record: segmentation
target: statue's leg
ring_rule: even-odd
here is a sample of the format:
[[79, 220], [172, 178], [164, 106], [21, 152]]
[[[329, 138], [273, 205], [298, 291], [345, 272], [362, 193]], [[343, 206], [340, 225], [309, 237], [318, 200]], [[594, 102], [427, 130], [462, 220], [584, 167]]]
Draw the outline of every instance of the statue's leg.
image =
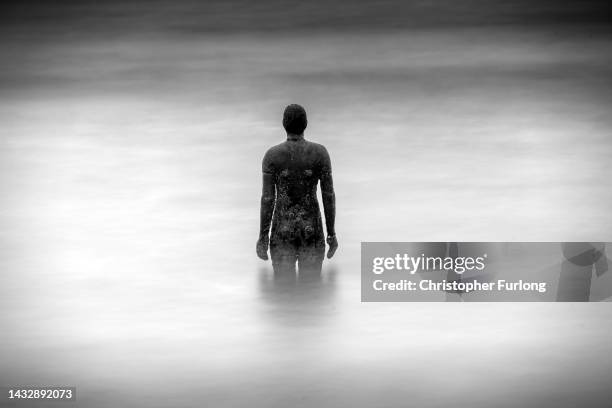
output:
[[318, 243], [300, 248], [298, 252], [298, 263], [300, 278], [305, 278], [309, 276], [315, 277], [320, 275], [325, 252], [325, 246], [324, 242], [318, 242]]
[[277, 278], [281, 278], [282, 276], [295, 277], [296, 272], [297, 251], [293, 245], [285, 244], [271, 244], [270, 248], [270, 252], [274, 273]]

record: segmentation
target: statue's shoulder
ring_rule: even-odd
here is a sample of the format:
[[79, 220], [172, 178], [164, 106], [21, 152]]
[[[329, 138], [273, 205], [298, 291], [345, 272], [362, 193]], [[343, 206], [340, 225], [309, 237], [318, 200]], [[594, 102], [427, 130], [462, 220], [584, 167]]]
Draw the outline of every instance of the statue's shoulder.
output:
[[323, 144], [312, 141], [307, 141], [312, 149], [322, 154], [327, 154], [327, 150], [325, 146]]
[[285, 142], [274, 145], [267, 149], [266, 154], [264, 155], [268, 156], [273, 157], [285, 151], [286, 149]]

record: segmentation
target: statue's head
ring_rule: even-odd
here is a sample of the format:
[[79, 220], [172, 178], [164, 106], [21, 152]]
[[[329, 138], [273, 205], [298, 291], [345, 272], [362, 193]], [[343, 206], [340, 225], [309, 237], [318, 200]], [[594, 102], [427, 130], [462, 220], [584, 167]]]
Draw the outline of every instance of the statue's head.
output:
[[288, 133], [299, 135], [303, 133], [307, 126], [307, 118], [305, 110], [303, 107], [297, 104], [289, 104], [285, 109], [283, 117], [283, 126]]

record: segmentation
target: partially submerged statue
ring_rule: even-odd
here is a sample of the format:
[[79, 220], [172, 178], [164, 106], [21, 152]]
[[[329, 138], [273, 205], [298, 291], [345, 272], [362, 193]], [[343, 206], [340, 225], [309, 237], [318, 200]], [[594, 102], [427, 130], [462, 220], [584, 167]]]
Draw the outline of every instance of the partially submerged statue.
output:
[[333, 185], [330, 156], [324, 146], [304, 139], [304, 131], [307, 125], [306, 111], [299, 105], [293, 104], [286, 107], [283, 119], [283, 125], [287, 133], [287, 141], [270, 148], [265, 154], [262, 165], [263, 175], [263, 186], [261, 204], [260, 234], [257, 244], [257, 255], [264, 260], [268, 259], [267, 251], [269, 247], [275, 273], [295, 273], [296, 261], [300, 272], [320, 272], [325, 251], [324, 233], [317, 195], [317, 185], [320, 180], [329, 248], [327, 257], [331, 259], [338, 246], [334, 228], [335, 218], [335, 196]]

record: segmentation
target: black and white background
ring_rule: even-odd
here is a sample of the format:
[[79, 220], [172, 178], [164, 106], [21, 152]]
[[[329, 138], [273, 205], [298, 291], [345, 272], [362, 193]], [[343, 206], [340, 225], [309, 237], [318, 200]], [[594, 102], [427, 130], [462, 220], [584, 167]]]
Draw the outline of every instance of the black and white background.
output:
[[[612, 310], [608, 304], [370, 304], [360, 303], [359, 248], [360, 241], [611, 241], [612, 201], [610, 161], [612, 157], [612, 33], [606, 1], [471, 0], [399, 1], [108, 1], [15, 1], [0, 5], [0, 385], [76, 385], [78, 407], [347, 407], [417, 406], [422, 407], [609, 407], [611, 403]], [[316, 282], [277, 282], [254, 251], [258, 232], [261, 159], [267, 147], [283, 140], [281, 113], [288, 103], [301, 103], [310, 115], [306, 138], [325, 144], [332, 157], [337, 199], [337, 228], [341, 248]]]

